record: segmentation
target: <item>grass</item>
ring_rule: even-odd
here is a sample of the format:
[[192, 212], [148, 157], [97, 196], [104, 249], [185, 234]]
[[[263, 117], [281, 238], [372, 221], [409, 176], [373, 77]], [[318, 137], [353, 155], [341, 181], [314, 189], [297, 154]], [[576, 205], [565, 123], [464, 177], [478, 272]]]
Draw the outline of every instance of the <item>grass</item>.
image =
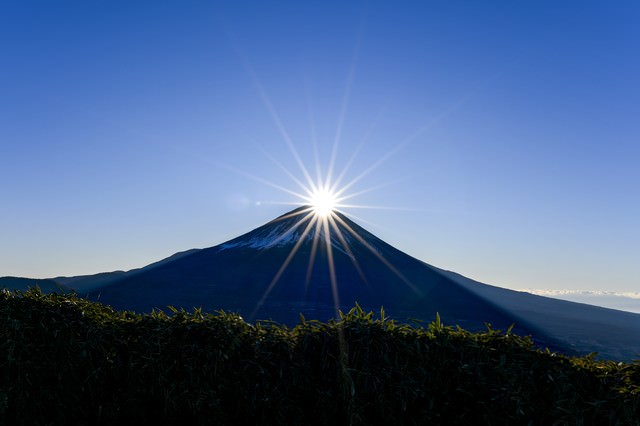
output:
[[356, 307], [337, 320], [325, 323], [303, 320], [293, 329], [269, 322], [246, 323], [238, 315], [222, 312], [157, 311], [145, 315], [123, 312], [70, 295], [43, 294], [36, 290], [0, 293], [0, 424], [24, 425], [73, 424], [357, 424], [545, 424], [640, 424], [640, 364], [597, 360], [592, 357], [570, 357], [536, 349], [529, 338], [491, 329], [478, 334], [444, 325], [438, 318], [426, 327], [414, 327], [387, 319], [383, 311], [377, 317]]

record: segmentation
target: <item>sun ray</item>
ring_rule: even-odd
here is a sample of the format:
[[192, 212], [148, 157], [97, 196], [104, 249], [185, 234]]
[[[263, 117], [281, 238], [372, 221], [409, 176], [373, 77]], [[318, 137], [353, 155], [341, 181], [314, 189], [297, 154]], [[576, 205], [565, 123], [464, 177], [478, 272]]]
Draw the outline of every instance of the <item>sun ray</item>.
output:
[[306, 275], [305, 284], [305, 297], [307, 292], [308, 286], [311, 280], [311, 276], [313, 269], [317, 249], [319, 240], [318, 236], [320, 231], [321, 222], [317, 219], [314, 236], [312, 243], [312, 247], [310, 255], [309, 262]]
[[337, 190], [337, 196], [339, 196], [381, 165], [419, 137], [421, 136], [466, 102], [466, 98], [465, 98], [453, 104], [442, 112], [430, 120], [424, 125], [420, 127], [401, 142], [380, 158], [348, 183]]
[[262, 204], [278, 205], [293, 206], [297, 206], [297, 207], [301, 206], [301, 202], [291, 201], [286, 201], [266, 200], [260, 200], [261, 205]]
[[282, 136], [295, 160], [303, 174], [310, 186], [314, 185], [313, 179], [312, 179], [299, 154], [295, 148], [294, 144], [283, 125], [280, 119], [267, 95], [265, 91], [260, 87], [260, 92], [266, 107], [268, 109], [281, 133]]
[[342, 180], [357, 157], [357, 156], [364, 145], [364, 142], [361, 142], [356, 148], [352, 154], [343, 168], [341, 172], [335, 180], [334, 182], [330, 183], [331, 182], [326, 182], [327, 185], [329, 185], [332, 192], [336, 192], [336, 190], [339, 186]]
[[383, 210], [402, 211], [425, 212], [425, 210], [421, 209], [417, 209], [406, 207], [383, 206], [377, 205], [369, 205], [347, 204], [343, 204], [341, 203], [336, 205], [341, 208], [360, 209], [368, 209]]
[[379, 223], [377, 223], [370, 221], [366, 219], [361, 216], [357, 215], [350, 211], [344, 210], [340, 207], [342, 206], [338, 206], [334, 209], [336, 213], [340, 213], [350, 219], [358, 222], [364, 225], [367, 225], [371, 227], [379, 229], [381, 228]]
[[330, 279], [336, 318], [339, 314], [340, 308], [340, 304], [336, 274], [331, 242], [329, 230], [328, 222], [325, 217], [324, 219], [321, 218], [324, 230], [325, 244], [326, 242], [327, 259], [329, 270]]
[[309, 186], [307, 186], [301, 181], [290, 171], [283, 165], [272, 156], [265, 151], [262, 151], [263, 154], [279, 168], [290, 178], [302, 189], [309, 194], [310, 194], [317, 190], [317, 189], [314, 183]]
[[344, 201], [363, 195], [367, 193], [379, 190], [396, 184], [406, 180], [406, 178], [402, 178], [400, 179], [396, 179], [392, 181], [364, 189], [358, 192], [349, 193], [348, 195], [345, 195], [336, 199], [336, 202], [339, 206]]
[[384, 155], [348, 183], [340, 188], [336, 193], [337, 197], [344, 193], [355, 184], [358, 182], [381, 165], [407, 145], [406, 142], [396, 146], [386, 154]]
[[299, 193], [291, 190], [285, 187], [274, 183], [265, 179], [229, 165], [217, 162], [213, 162], [220, 167], [226, 169], [235, 173], [249, 178], [256, 181], [284, 192], [295, 197], [303, 200], [306, 196]]
[[[300, 210], [296, 209], [296, 210], [289, 213], [281, 216], [273, 220], [276, 221], [283, 221], [293, 217], [305, 215], [303, 219], [300, 220], [303, 220], [309, 217], [312, 213], [312, 209], [309, 207]], [[292, 226], [297, 226], [297, 224], [296, 224]]]
[[[399, 179], [372, 187], [351, 191], [356, 185], [408, 145], [415, 141], [458, 107], [462, 101], [446, 109], [418, 128], [363, 170], [351, 176], [351, 171], [363, 148], [370, 140], [386, 108], [382, 108], [361, 137], [360, 141], [344, 164], [338, 154], [345, 150], [342, 143], [347, 134], [345, 127], [354, 86], [362, 33], [361, 26], [353, 51], [338, 112], [333, 140], [320, 141], [312, 102], [306, 87], [307, 110], [313, 158], [313, 163], [305, 164], [292, 138], [265, 87], [261, 82], [251, 63], [243, 56], [244, 64], [262, 103], [293, 158], [296, 166], [287, 167], [272, 155], [262, 152], [294, 183], [293, 190], [239, 170], [234, 171], [297, 198], [299, 202], [268, 202], [275, 204], [308, 206], [278, 218], [282, 220], [293, 219], [283, 232], [272, 240], [269, 244], [277, 244], [293, 234], [297, 239], [288, 253], [254, 309], [251, 318], [262, 308], [278, 284], [305, 242], [310, 242], [311, 249], [305, 277], [305, 301], [316, 263], [316, 258], [324, 245], [335, 315], [339, 314], [341, 305], [339, 291], [336, 260], [341, 261], [345, 253], [366, 285], [367, 279], [355, 253], [362, 254], [361, 246], [383, 264], [416, 294], [421, 294], [420, 290], [408, 279], [364, 236], [355, 231], [347, 218], [358, 218], [343, 209], [367, 209], [413, 211], [423, 211], [390, 206], [379, 206], [354, 202], [355, 198], [396, 183]], [[342, 331], [339, 330], [341, 359], [346, 371], [346, 350]], [[322, 143], [331, 144], [328, 163], [321, 163]]]
[[355, 268], [363, 282], [367, 284], [367, 279], [365, 275], [349, 245], [336, 223], [334, 218], [335, 214], [331, 214], [327, 218], [331, 226], [335, 232], [337, 236], [345, 251], [350, 258]]
[[226, 34], [229, 38], [233, 47], [258, 94], [263, 105], [271, 116], [281, 136], [285, 142], [299, 167], [311, 187], [314, 183], [294, 145], [293, 141], [285, 127], [271, 100], [261, 82], [254, 68], [252, 63], [245, 53], [240, 48], [236, 39], [231, 32], [226, 31]]
[[442, 112], [431, 119], [424, 125], [420, 127], [388, 152], [348, 183], [335, 192], [338, 197], [362, 179], [404, 148], [436, 125], [466, 102], [470, 96], [469, 95], [451, 105]]
[[[293, 217], [300, 214], [309, 213], [302, 218], [293, 225], [279, 236], [272, 241], [271, 245], [276, 245], [282, 241], [298, 228], [299, 226], [312, 216], [314, 216], [311, 209], [306, 209], [297, 213], [289, 215], [288, 214], [288, 218]], [[282, 217], [281, 220], [286, 220], [287, 217]]]
[[345, 211], [338, 208], [336, 208], [335, 211], [342, 214], [350, 219], [355, 220], [364, 224], [367, 225], [375, 227], [379, 227], [379, 225], [370, 221], [366, 220], [365, 219], [350, 212]]
[[343, 220], [337, 215], [335, 217], [348, 232], [352, 235], [373, 254], [398, 277], [412, 290], [418, 295], [422, 296], [422, 292], [396, 268], [356, 232]]
[[283, 221], [288, 219], [291, 218], [302, 215], [311, 211], [311, 208], [307, 208], [302, 210], [297, 210], [281, 216], [273, 220], [276, 221]]
[[329, 187], [332, 180], [338, 149], [341, 139], [348, 106], [354, 81], [362, 34], [362, 28], [360, 28], [357, 38], [348, 74], [347, 81], [339, 115], [337, 129], [332, 148], [328, 171], [326, 177], [325, 186]]
[[307, 100], [307, 111], [310, 130], [311, 136], [311, 141], [314, 161], [314, 165], [316, 177], [316, 181], [319, 186], [322, 181], [322, 171], [320, 162], [320, 158], [318, 146], [318, 137], [315, 123], [313, 106], [309, 94], [309, 89], [307, 84], [305, 87], [305, 92]]
[[271, 100], [259, 79], [250, 61], [242, 54], [242, 58], [246, 69], [254, 85], [265, 108], [271, 116], [281, 136], [285, 142], [299, 167], [310, 186], [313, 186], [313, 180], [310, 175], [294, 145], [293, 141], [285, 127]]
[[[255, 315], [260, 309], [271, 292], [286, 269], [304, 241], [312, 226], [315, 220], [318, 220], [316, 216], [313, 216], [305, 228], [302, 234], [294, 246], [276, 274], [265, 291], [262, 297], [258, 302], [255, 308], [250, 317], [252, 320], [255, 316]], [[299, 222], [300, 224], [304, 219]]]
[[357, 156], [361, 150], [366, 144], [369, 140], [382, 115], [386, 108], [381, 108], [378, 113], [376, 117], [367, 130], [349, 159], [343, 168], [339, 176], [335, 180], [332, 184], [331, 191], [336, 192], [340, 184], [347, 173], [351, 167]]

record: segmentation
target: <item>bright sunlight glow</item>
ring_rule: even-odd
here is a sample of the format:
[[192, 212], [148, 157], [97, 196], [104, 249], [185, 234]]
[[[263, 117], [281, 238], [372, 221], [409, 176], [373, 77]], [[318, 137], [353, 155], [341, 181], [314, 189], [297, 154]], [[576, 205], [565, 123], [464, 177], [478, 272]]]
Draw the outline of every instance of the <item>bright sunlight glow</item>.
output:
[[380, 186], [349, 193], [350, 189], [399, 150], [428, 129], [430, 125], [422, 128], [379, 159], [354, 178], [346, 183], [342, 181], [360, 149], [369, 137], [369, 131], [339, 174], [334, 174], [349, 95], [351, 91], [353, 68], [350, 72], [331, 152], [329, 164], [326, 168], [321, 167], [317, 142], [314, 135], [312, 142], [315, 159], [315, 180], [296, 149], [293, 141], [265, 90], [253, 69], [247, 65], [250, 74], [264, 106], [271, 116], [275, 125], [297, 164], [302, 175], [300, 179], [266, 152], [267, 157], [287, 175], [299, 188], [293, 190], [240, 170], [232, 170], [284, 192], [294, 197], [297, 201], [293, 202], [273, 203], [280, 204], [302, 206], [281, 218], [300, 217], [280, 238], [298, 233], [297, 240], [255, 307], [250, 318], [254, 318], [265, 302], [296, 254], [304, 243], [308, 241], [307, 236], [312, 237], [305, 287], [305, 294], [311, 279], [316, 256], [320, 250], [325, 250], [336, 318], [341, 308], [339, 297], [337, 277], [333, 254], [334, 247], [347, 255], [365, 282], [364, 275], [354, 254], [349, 245], [354, 240], [364, 247], [417, 294], [421, 294], [417, 288], [355, 230], [348, 223], [345, 216], [355, 217], [341, 209], [348, 208], [380, 208], [375, 206], [343, 203], [347, 200], [379, 188]]
[[325, 217], [329, 216], [336, 206], [337, 200], [335, 194], [330, 191], [326, 189], [319, 189], [312, 194], [310, 198], [310, 202], [313, 209], [316, 214], [321, 217]]

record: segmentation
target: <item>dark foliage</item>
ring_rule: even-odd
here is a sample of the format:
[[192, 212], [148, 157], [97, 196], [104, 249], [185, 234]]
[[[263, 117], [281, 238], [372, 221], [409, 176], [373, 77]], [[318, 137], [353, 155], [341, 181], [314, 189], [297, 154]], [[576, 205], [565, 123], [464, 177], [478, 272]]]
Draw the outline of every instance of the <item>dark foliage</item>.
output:
[[628, 364], [596, 360], [592, 357], [574, 358], [535, 349], [529, 338], [491, 329], [478, 334], [444, 326], [438, 318], [426, 328], [416, 328], [364, 312], [357, 306], [339, 320], [326, 323], [304, 320], [292, 330], [272, 323], [247, 324], [237, 315], [220, 312], [213, 314], [172, 310], [169, 315], [159, 311], [144, 315], [122, 312], [69, 295], [44, 295], [35, 289], [25, 293], [3, 291], [0, 295], [0, 423], [15, 425], [76, 424], [329, 424], [595, 424], [640, 424], [640, 363]]

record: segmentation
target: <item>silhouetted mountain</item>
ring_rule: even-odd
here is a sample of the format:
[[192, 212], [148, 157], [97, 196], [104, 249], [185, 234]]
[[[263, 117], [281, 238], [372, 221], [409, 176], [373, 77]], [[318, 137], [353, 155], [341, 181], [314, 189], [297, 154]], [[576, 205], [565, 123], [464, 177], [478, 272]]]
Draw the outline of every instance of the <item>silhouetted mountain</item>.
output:
[[527, 292], [514, 291], [477, 282], [450, 271], [439, 270], [446, 276], [484, 299], [493, 301], [525, 322], [533, 324], [541, 334], [554, 341], [560, 341], [573, 352], [584, 354], [597, 351], [603, 357], [620, 360], [640, 359], [640, 314], [535, 295]]
[[177, 253], [169, 257], [141, 268], [134, 269], [126, 272], [122, 271], [105, 272], [92, 275], [87, 275], [68, 277], [58, 277], [48, 280], [54, 282], [64, 287], [72, 288], [80, 293], [85, 293], [115, 282], [124, 278], [135, 274], [143, 270], [150, 269], [168, 262], [175, 260], [199, 250], [200, 249], [192, 249]]
[[429, 322], [439, 313], [444, 323], [479, 331], [489, 322], [493, 328], [505, 329], [514, 324], [516, 333], [532, 335], [537, 343], [570, 353], [600, 352], [601, 356], [619, 359], [633, 359], [640, 355], [640, 315], [543, 297], [481, 284], [454, 273], [433, 267], [398, 250], [376, 237], [341, 214], [335, 212], [326, 224], [302, 206], [246, 234], [211, 248], [189, 250], [136, 270], [57, 280], [94, 299], [119, 309], [148, 312], [155, 308], [164, 309], [169, 305], [189, 310], [196, 306], [208, 311], [222, 309], [240, 313], [248, 321], [269, 319], [290, 325], [298, 323], [300, 313], [308, 319], [326, 320], [336, 315], [337, 309], [347, 310], [357, 302], [366, 310], [378, 310], [383, 306], [388, 316], [401, 321], [414, 320]]
[[[330, 275], [325, 230], [312, 224], [301, 242], [305, 228], [311, 224], [312, 216], [305, 218], [304, 208], [300, 208], [246, 234], [218, 246], [193, 252], [180, 258], [140, 270], [90, 293], [91, 297], [118, 308], [145, 312], [170, 305], [189, 309], [198, 305], [208, 310], [220, 308], [239, 312], [247, 319], [270, 319], [292, 325], [298, 322], [300, 313], [309, 318], [326, 320], [337, 313]], [[417, 260], [397, 250], [338, 213], [338, 228], [347, 245], [343, 245], [338, 233], [330, 231], [330, 243], [336, 279], [336, 293], [340, 302], [338, 308], [349, 309], [356, 301], [365, 308], [378, 309], [382, 306], [394, 317], [403, 320], [414, 318], [430, 322], [438, 311], [445, 322], [473, 329], [484, 328], [484, 322], [491, 322], [495, 327], [506, 328], [515, 322], [520, 331], [529, 333], [534, 331], [496, 305], [483, 299]], [[299, 248], [277, 281], [273, 281], [297, 243]], [[311, 255], [316, 235], [318, 240], [313, 263], [309, 271]]]
[[62, 292], [71, 291], [71, 289], [57, 282], [53, 279], [38, 279], [15, 277], [8, 276], [6, 277], [0, 277], [0, 289], [5, 288], [11, 290], [19, 290], [24, 291], [32, 287], [39, 287], [44, 293], [57, 292]]

